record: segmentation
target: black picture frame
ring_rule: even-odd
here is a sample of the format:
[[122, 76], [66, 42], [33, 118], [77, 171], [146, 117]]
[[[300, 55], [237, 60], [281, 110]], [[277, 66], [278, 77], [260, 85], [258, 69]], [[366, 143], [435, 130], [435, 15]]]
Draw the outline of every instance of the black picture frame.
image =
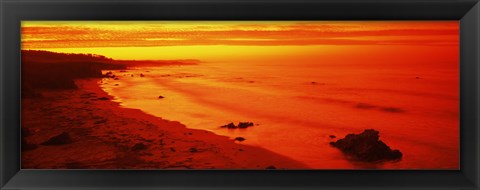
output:
[[[0, 70], [0, 139], [0, 189], [174, 189], [360, 189], [479, 189], [480, 151], [479, 93], [480, 53], [480, 4], [478, 0], [277, 0], [129, 0], [0, 0], [0, 55], [1, 59]], [[460, 26], [460, 143], [461, 165], [460, 170], [281, 170], [186, 170], [182, 171], [162, 170], [20, 170], [20, 24], [21, 20], [460, 20]]]

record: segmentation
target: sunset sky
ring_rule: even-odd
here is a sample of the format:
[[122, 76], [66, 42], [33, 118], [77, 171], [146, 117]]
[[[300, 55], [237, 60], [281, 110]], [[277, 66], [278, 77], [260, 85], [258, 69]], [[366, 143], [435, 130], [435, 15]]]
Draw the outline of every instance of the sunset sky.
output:
[[[27, 138], [39, 148], [22, 155], [27, 168], [52, 168], [77, 167], [91, 169], [96, 167], [134, 169], [142, 168], [237, 169], [266, 168], [299, 169], [293, 166], [283, 166], [284, 161], [270, 154], [278, 155], [306, 165], [299, 168], [327, 169], [458, 169], [459, 141], [459, 21], [21, 21], [21, 50], [43, 50], [52, 52], [22, 51], [22, 107], [22, 123], [35, 133]], [[331, 146], [334, 142], [353, 133], [358, 134], [366, 129], [375, 129], [387, 147], [400, 150], [404, 156], [399, 160], [398, 151], [394, 159], [386, 149], [367, 151]], [[62, 146], [49, 146], [42, 141], [63, 137], [65, 133], [74, 139]], [[102, 59], [98, 56], [72, 55], [67, 53], [95, 54], [114, 59]], [[383, 155], [386, 159], [377, 160], [361, 159]], [[239, 131], [228, 126], [230, 122], [238, 123]], [[251, 122], [248, 129], [239, 126], [241, 122]], [[81, 155], [96, 155], [98, 151], [100, 156], [85, 158]]]
[[[257, 54], [282, 53], [293, 53], [297, 50], [302, 52], [307, 49], [298, 50], [298, 46], [310, 47], [330, 47], [322, 50], [331, 49], [340, 46], [348, 46], [361, 45], [368, 46], [377, 45], [458, 46], [458, 37], [459, 27], [457, 21], [412, 21], [408, 22], [352, 21], [267, 21], [147, 21], [22, 21], [22, 49], [39, 49], [59, 52], [80, 53], [96, 53], [119, 59], [169, 59], [206, 58], [221, 54], [228, 55], [248, 51], [253, 55]], [[184, 55], [187, 51], [189, 56]]]

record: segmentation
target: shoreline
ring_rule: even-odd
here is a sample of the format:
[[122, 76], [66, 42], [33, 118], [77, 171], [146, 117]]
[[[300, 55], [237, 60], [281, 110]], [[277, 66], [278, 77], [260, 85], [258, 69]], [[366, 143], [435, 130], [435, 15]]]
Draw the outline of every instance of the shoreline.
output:
[[[309, 169], [306, 165], [287, 157], [274, 153], [263, 148], [237, 143], [232, 139], [208, 131], [188, 128], [179, 122], [166, 120], [146, 113], [137, 109], [123, 108], [116, 102], [112, 101], [113, 97], [107, 94], [98, 84], [101, 78], [76, 80], [79, 89], [69, 90], [48, 90], [42, 91], [43, 98], [23, 98], [22, 103], [22, 128], [27, 132], [23, 135], [27, 143], [37, 147], [31, 150], [22, 151], [22, 169], [187, 169]], [[40, 145], [49, 139], [64, 132], [69, 135], [71, 142], [59, 145]]]

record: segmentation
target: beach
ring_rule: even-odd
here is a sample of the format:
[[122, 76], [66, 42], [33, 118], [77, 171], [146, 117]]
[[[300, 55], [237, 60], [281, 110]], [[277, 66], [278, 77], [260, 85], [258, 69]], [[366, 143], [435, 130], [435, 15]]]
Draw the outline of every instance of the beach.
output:
[[[166, 120], [147, 114], [140, 110], [120, 107], [118, 103], [111, 101], [112, 97], [105, 93], [99, 86], [100, 78], [93, 79], [80, 79], [75, 81], [79, 89], [65, 90], [48, 90], [42, 91], [43, 98], [22, 98], [22, 127], [24, 131], [24, 138], [29, 145], [36, 145], [32, 150], [22, 151], [22, 169], [151, 169], [273, 169], [291, 168], [305, 169], [309, 167], [292, 159], [261, 148], [237, 143], [233, 139], [203, 130], [189, 129], [179, 122]], [[49, 139], [65, 132], [69, 134], [71, 141], [60, 145], [40, 145]]]

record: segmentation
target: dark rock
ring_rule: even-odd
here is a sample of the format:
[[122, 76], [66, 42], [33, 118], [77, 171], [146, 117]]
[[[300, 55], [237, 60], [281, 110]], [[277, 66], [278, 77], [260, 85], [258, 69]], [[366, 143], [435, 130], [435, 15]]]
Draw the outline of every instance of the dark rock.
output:
[[117, 77], [115, 77], [114, 80], [119, 80], [119, 78]]
[[415, 79], [420, 79], [420, 77], [416, 76]]
[[111, 100], [107, 97], [100, 97], [102, 98], [98, 98], [98, 100]]
[[158, 99], [162, 99], [166, 97], [160, 95], [159, 97], [158, 95]]
[[321, 83], [313, 81], [309, 83], [312, 85], [326, 85], [326, 83]]
[[197, 152], [199, 151], [195, 148], [190, 148], [189, 151], [193, 153]]
[[372, 129], [368, 129], [360, 134], [349, 134], [345, 136], [345, 138], [337, 140], [336, 142], [330, 142], [331, 145], [335, 147], [340, 149], [343, 153], [349, 156], [355, 160], [369, 162], [383, 161], [392, 160], [397, 160], [402, 157], [402, 153], [398, 150], [393, 150], [383, 142], [384, 141], [379, 140], [379, 132]]
[[276, 169], [276, 167], [272, 165], [265, 168], [266, 169]]
[[136, 143], [135, 145], [131, 147], [131, 150], [134, 151], [146, 150], [147, 148], [147, 147], [145, 144], [141, 143]]
[[405, 112], [405, 110], [399, 108], [391, 107], [385, 107], [380, 110], [387, 112], [398, 113]]
[[243, 142], [241, 141], [247, 140], [245, 138], [241, 137], [237, 137], [236, 136], [235, 141]]
[[246, 128], [254, 126], [254, 123], [252, 122], [239, 122], [238, 125], [233, 124], [235, 123], [230, 123], [226, 125], [221, 126], [221, 128], [235, 129], [240, 128]]
[[173, 152], [176, 152], [175, 148], [172, 147], [172, 148], [169, 149]]
[[238, 127], [239, 128], [245, 128], [249, 127], [254, 126], [253, 122], [239, 122]]
[[334, 135], [329, 135], [330, 138], [336, 138], [336, 136]]
[[235, 124], [231, 123], [230, 123], [229, 124], [221, 126], [221, 128], [235, 129], [239, 127], [235, 126]]
[[65, 132], [64, 132], [59, 135], [52, 137], [48, 140], [40, 144], [45, 145], [63, 145], [68, 144], [73, 142], [69, 134]]
[[103, 76], [103, 77], [110, 78], [115, 78], [116, 77], [113, 73], [109, 71], [110, 72], [108, 72], [104, 75]]
[[140, 77], [144, 77], [145, 75], [144, 74], [140, 74]]

